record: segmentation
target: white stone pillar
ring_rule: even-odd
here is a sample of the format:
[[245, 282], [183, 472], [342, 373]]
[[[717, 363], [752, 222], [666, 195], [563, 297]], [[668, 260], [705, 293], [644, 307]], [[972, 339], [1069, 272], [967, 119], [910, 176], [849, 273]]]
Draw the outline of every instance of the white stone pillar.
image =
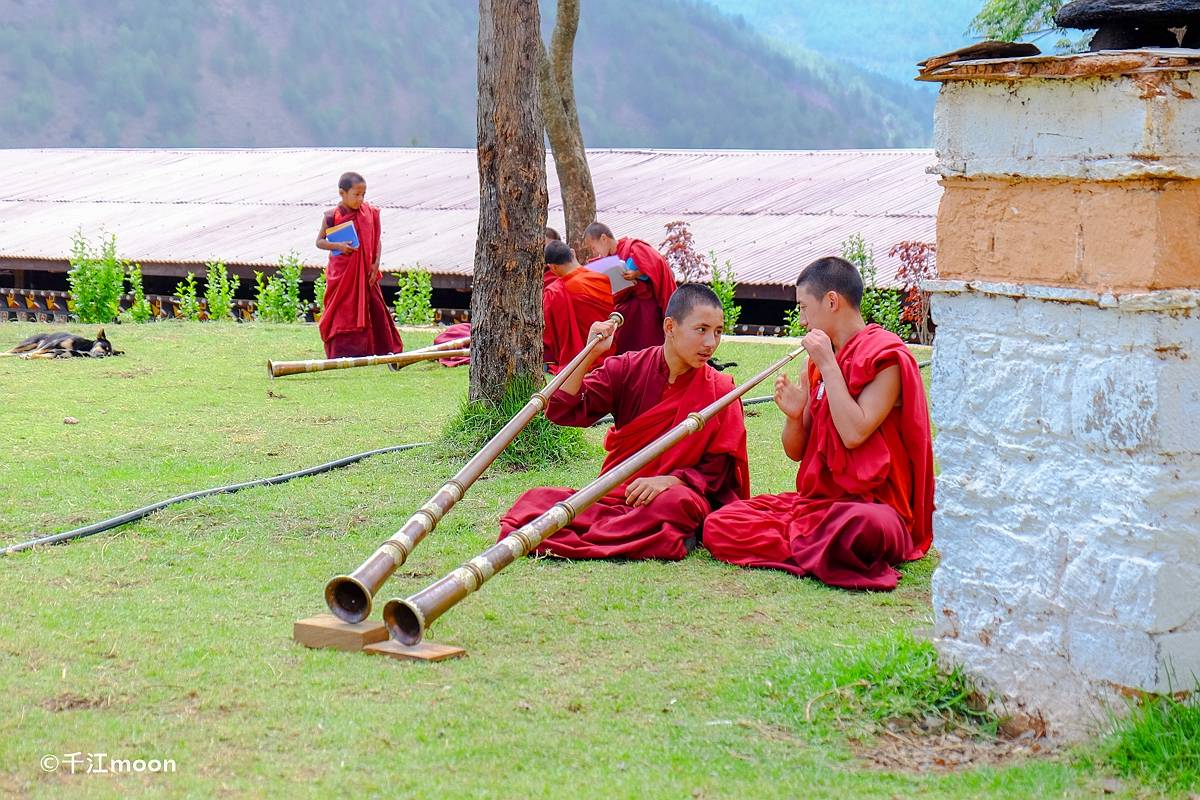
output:
[[1041, 718], [1060, 736], [1085, 734], [1100, 717], [1102, 702], [1129, 691], [1193, 688], [1200, 673], [1200, 291], [1200, 88], [1200, 54], [1164, 66], [1153, 53], [1133, 52], [1116, 62], [1109, 54], [978, 62], [944, 72], [934, 131], [945, 192], [937, 221], [939, 281], [930, 285], [937, 328], [931, 393], [940, 467], [934, 539], [943, 559], [933, 578], [936, 644], [943, 657], [961, 664], [1013, 712]]

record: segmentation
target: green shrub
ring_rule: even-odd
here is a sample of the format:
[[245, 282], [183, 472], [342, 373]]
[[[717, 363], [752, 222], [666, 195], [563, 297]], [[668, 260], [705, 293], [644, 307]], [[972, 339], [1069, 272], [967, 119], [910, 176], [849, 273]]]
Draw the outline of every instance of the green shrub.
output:
[[[514, 381], [508, 388], [499, 404], [464, 401], [458, 414], [450, 422], [442, 434], [444, 447], [457, 455], [472, 456], [505, 425], [528, 401], [533, 394], [542, 388], [541, 382], [525, 378]], [[551, 464], [560, 464], [584, 454], [588, 448], [581, 429], [557, 426], [539, 413], [502, 453], [497, 460], [499, 464], [515, 469], [529, 469]]]
[[278, 270], [268, 278], [258, 271], [255, 272], [257, 318], [270, 322], [293, 323], [302, 320], [304, 312], [299, 295], [302, 267], [298, 254], [294, 251], [280, 258]]
[[133, 300], [129, 308], [122, 317], [127, 317], [129, 321], [136, 323], [144, 323], [154, 319], [154, 312], [145, 296], [140, 264], [129, 264], [127, 270], [127, 277]]
[[719, 263], [715, 253], [711, 250], [709, 254], [711, 270], [711, 288], [721, 302], [724, 314], [724, 333], [732, 333], [736, 325], [741, 312], [741, 307], [735, 303], [735, 296], [737, 285], [736, 279], [731, 262], [727, 259], [722, 267]]
[[206, 285], [204, 295], [206, 300], [208, 317], [211, 320], [231, 319], [234, 296], [240, 285], [240, 277], [229, 274], [224, 263], [218, 259], [206, 263]]
[[912, 333], [911, 326], [903, 322], [903, 307], [902, 298], [899, 292], [879, 287], [877, 283], [877, 269], [874, 262], [873, 250], [869, 247], [861, 235], [854, 234], [842, 244], [842, 257], [856, 266], [863, 278], [864, 291], [860, 309], [865, 322], [876, 323], [904, 339], [908, 339]]
[[314, 302], [316, 306], [316, 312], [319, 313], [323, 310], [327, 284], [326, 270], [322, 270], [313, 282], [314, 298]]
[[398, 274], [397, 292], [394, 302], [394, 312], [399, 325], [432, 325], [435, 319], [434, 312], [431, 304], [432, 292], [431, 274], [418, 266], [413, 270]]
[[201, 317], [201, 306], [197, 296], [197, 285], [194, 273], [189, 271], [184, 281], [179, 282], [175, 288], [175, 294], [179, 299], [178, 308], [180, 316], [187, 320], [199, 321]]
[[807, 328], [803, 325], [801, 312], [797, 306], [784, 312], [784, 323], [785, 335], [791, 337], [803, 337], [807, 332]]
[[80, 229], [73, 235], [68, 276], [70, 291], [68, 306], [81, 323], [108, 323], [117, 318], [120, 312], [120, 301], [123, 294], [127, 263], [117, 256], [115, 234], [106, 238], [101, 234], [101, 242], [98, 250], [91, 247]]

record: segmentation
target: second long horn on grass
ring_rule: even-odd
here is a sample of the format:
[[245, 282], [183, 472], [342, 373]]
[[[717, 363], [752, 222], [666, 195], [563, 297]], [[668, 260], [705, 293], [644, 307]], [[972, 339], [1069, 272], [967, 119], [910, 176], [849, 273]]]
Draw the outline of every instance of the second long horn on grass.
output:
[[479, 588], [495, 574], [516, 560], [534, 551], [546, 538], [567, 525], [580, 513], [626, 481], [685, 437], [700, 430], [711, 418], [803, 352], [803, 348], [796, 348], [770, 366], [699, 411], [694, 413], [621, 463], [528, 523], [517, 529], [484, 552], [421, 591], [405, 599], [394, 599], [385, 604], [383, 616], [391, 636], [406, 645], [416, 645], [422, 640], [429, 626], [446, 611]]
[[[370, 615], [374, 596], [389, 576], [404, 563], [413, 550], [463, 496], [470, 487], [538, 413], [544, 410], [550, 397], [574, 374], [581, 368], [603, 337], [592, 336], [577, 355], [542, 389], [533, 395], [524, 407], [421, 507], [409, 518], [407, 522], [352, 573], [332, 578], [325, 587], [325, 600], [331, 612], [345, 622], [361, 622]], [[619, 327], [623, 322], [623, 316], [614, 312], [608, 319]]]
[[391, 365], [397, 368], [423, 361], [454, 357], [469, 356], [470, 336], [453, 340], [402, 353], [329, 359], [317, 359], [290, 361], [267, 361], [267, 368], [270, 376], [275, 377], [339, 369], [381, 365]]

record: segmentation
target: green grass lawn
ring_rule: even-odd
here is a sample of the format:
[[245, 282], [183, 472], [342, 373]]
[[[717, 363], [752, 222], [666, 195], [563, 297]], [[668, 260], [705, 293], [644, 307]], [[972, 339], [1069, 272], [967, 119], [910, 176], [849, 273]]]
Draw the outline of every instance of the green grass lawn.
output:
[[[175, 506], [117, 531], [0, 560], [6, 608], [0, 624], [0, 793], [31, 797], [173, 795], [212, 796], [687, 797], [1094, 797], [1102, 778], [1063, 755], [954, 772], [885, 772], [864, 767], [849, 733], [826, 718], [810, 721], [780, 694], [802, 699], [829, 689], [808, 676], [811, 668], [878, 638], [929, 627], [931, 559], [908, 566], [897, 592], [856, 595], [776, 572], [735, 569], [698, 552], [680, 563], [573, 563], [534, 559], [515, 564], [435, 624], [430, 639], [465, 646], [467, 659], [428, 665], [301, 647], [290, 640], [293, 621], [323, 611], [322, 588], [328, 577], [355, 567], [460, 465], [428, 448], [377, 457], [325, 475]], [[380, 367], [269, 380], [265, 360], [319, 356], [317, 329], [307, 326], [162, 323], [109, 328], [110, 338], [128, 355], [106, 360], [0, 361], [0, 545], [67, 529], [185, 491], [284, 472], [389, 444], [431, 440], [454, 413], [466, 389], [467, 370], [417, 364], [395, 375]], [[380, 601], [419, 589], [495, 541], [498, 517], [523, 489], [539, 485], [583, 485], [600, 467], [602, 430], [588, 431], [591, 457], [563, 468], [487, 474], [385, 587]], [[777, 444], [782, 419], [773, 405], [761, 405], [748, 418], [754, 492], [790, 489], [795, 472]], [[111, 758], [174, 758], [174, 774], [92, 775], [42, 771], [42, 755], [105, 752]], [[744, 379], [786, 351], [779, 344], [727, 342], [718, 354]], [[0, 328], [0, 349], [46, 326], [9, 323]], [[429, 343], [432, 333], [405, 333], [409, 348]]]

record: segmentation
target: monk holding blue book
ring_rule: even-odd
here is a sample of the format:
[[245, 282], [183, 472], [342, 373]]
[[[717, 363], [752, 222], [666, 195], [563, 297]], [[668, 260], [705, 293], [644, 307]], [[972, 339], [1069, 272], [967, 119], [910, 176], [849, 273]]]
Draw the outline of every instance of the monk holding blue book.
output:
[[382, 295], [380, 284], [381, 227], [379, 210], [365, 202], [366, 182], [360, 174], [348, 171], [340, 177], [338, 185], [341, 202], [337, 207], [325, 213], [316, 243], [319, 249], [330, 251], [325, 298], [319, 327], [327, 358], [377, 355], [402, 352], [403, 343]]

